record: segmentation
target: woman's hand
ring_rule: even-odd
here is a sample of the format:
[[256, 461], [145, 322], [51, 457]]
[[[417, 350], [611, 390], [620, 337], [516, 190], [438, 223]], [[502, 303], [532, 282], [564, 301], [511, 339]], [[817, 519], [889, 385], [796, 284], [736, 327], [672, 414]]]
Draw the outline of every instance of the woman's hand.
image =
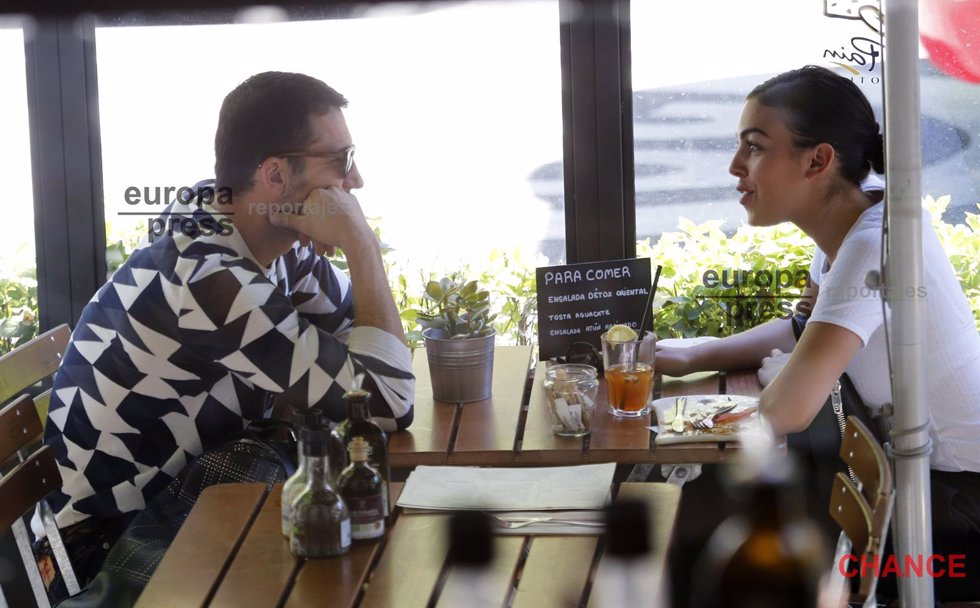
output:
[[673, 376], [682, 376], [697, 371], [694, 367], [692, 353], [693, 347], [666, 347], [658, 344], [656, 350], [655, 367], [656, 371], [664, 375]]
[[785, 353], [778, 349], [773, 349], [769, 356], [763, 358], [759, 369], [757, 373], [759, 380], [763, 387], [768, 386], [775, 378], [778, 373], [785, 365], [789, 359], [791, 353]]
[[782, 370], [773, 377], [760, 396], [760, 411], [768, 418], [776, 435], [798, 432], [806, 428], [817, 414], [829, 395], [835, 383], [846, 369], [853, 356], [862, 346], [861, 337], [849, 330], [833, 324], [811, 320]]

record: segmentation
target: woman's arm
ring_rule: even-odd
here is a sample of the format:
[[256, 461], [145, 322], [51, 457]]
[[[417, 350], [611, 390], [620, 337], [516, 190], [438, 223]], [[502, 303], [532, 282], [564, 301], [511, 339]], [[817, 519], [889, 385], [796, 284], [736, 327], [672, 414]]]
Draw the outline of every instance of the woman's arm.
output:
[[[713, 370], [754, 369], [759, 367], [763, 358], [769, 356], [774, 348], [788, 353], [796, 346], [791, 321], [787, 319], [775, 319], [764, 324], [735, 335], [686, 348], [658, 347], [656, 355], [657, 372], [671, 376], [681, 376], [698, 371]], [[813, 283], [804, 288], [797, 310], [807, 316], [815, 303], [818, 291], [817, 285]]]
[[760, 409], [770, 422], [776, 435], [782, 435], [803, 430], [809, 425], [827, 399], [834, 385], [862, 345], [861, 338], [851, 331], [834, 324], [811, 321], [786, 364], [771, 383], [763, 390], [760, 400]]

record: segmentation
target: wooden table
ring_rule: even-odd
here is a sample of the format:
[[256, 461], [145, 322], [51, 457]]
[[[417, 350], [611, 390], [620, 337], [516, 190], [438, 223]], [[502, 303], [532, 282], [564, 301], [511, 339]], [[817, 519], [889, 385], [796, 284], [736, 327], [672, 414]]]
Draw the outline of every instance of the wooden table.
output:
[[[636, 419], [619, 419], [609, 414], [605, 405], [605, 381], [600, 382], [599, 402], [591, 436], [583, 439], [557, 437], [553, 434], [543, 387], [544, 364], [532, 366], [530, 346], [498, 346], [495, 351], [492, 398], [484, 401], [464, 404], [438, 402], [433, 399], [425, 350], [415, 350], [413, 369], [417, 379], [414, 422], [408, 430], [391, 434], [390, 457], [392, 467], [410, 468], [420, 465], [485, 465], [489, 466], [566, 465], [601, 462], [616, 462], [622, 464], [678, 464], [727, 462], [733, 451], [730, 444], [724, 442], [656, 447], [654, 433], [647, 428], [654, 423], [649, 416]], [[732, 373], [698, 373], [679, 379], [663, 379], [657, 376], [654, 398], [699, 394], [736, 394], [756, 396], [762, 391], [754, 371]]]
[[[444, 535], [448, 514], [407, 514], [395, 509], [394, 522], [384, 540], [370, 544], [355, 544], [347, 555], [337, 558], [314, 560], [294, 559], [280, 531], [280, 485], [269, 493], [263, 484], [228, 484], [205, 489], [136, 605], [142, 608], [220, 607], [385, 606], [408, 608], [443, 605], [443, 590], [460, 583], [446, 563], [447, 550]], [[492, 567], [497, 605], [537, 607], [542, 606], [597, 605], [590, 591], [607, 579], [601, 536], [551, 536], [509, 535], [496, 537], [496, 555]], [[667, 484], [620, 484], [617, 499], [625, 496], [646, 501], [651, 512], [653, 563], [662, 563], [670, 541], [678, 509], [680, 489]], [[663, 569], [650, 570], [650, 576], [662, 577]], [[401, 484], [392, 484], [393, 497], [401, 491]]]

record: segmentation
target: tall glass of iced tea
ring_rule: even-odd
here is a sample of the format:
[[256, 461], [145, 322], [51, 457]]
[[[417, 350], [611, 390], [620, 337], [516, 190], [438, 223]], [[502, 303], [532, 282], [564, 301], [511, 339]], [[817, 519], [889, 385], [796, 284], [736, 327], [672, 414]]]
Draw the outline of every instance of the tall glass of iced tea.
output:
[[642, 340], [611, 340], [608, 332], [601, 337], [604, 373], [607, 382], [608, 398], [611, 414], [622, 417], [638, 417], [648, 413], [652, 396], [654, 370], [656, 335], [649, 331]]

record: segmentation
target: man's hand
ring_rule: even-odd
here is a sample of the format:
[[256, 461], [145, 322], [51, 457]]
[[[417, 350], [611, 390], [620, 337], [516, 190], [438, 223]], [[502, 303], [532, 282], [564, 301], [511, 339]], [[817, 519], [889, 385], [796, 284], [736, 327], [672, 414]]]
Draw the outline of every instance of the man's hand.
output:
[[302, 204], [302, 214], [269, 214], [269, 222], [273, 225], [294, 230], [298, 233], [300, 241], [306, 244], [312, 242], [318, 253], [325, 251], [331, 254], [334, 247], [342, 248], [346, 256], [356, 309], [355, 326], [366, 326], [378, 328], [389, 333], [404, 343], [404, 335], [400, 316], [394, 302], [385, 272], [379, 241], [367, 222], [356, 197], [337, 187], [315, 189]]
[[313, 242], [317, 252], [332, 255], [336, 246], [345, 249], [352, 248], [368, 239], [375, 239], [373, 232], [368, 224], [357, 199], [352, 194], [336, 187], [332, 186], [328, 188], [319, 188], [310, 193], [302, 205], [302, 213], [296, 214], [285, 213], [269, 214], [269, 222], [275, 226], [289, 228], [299, 233], [300, 241], [306, 244]]

